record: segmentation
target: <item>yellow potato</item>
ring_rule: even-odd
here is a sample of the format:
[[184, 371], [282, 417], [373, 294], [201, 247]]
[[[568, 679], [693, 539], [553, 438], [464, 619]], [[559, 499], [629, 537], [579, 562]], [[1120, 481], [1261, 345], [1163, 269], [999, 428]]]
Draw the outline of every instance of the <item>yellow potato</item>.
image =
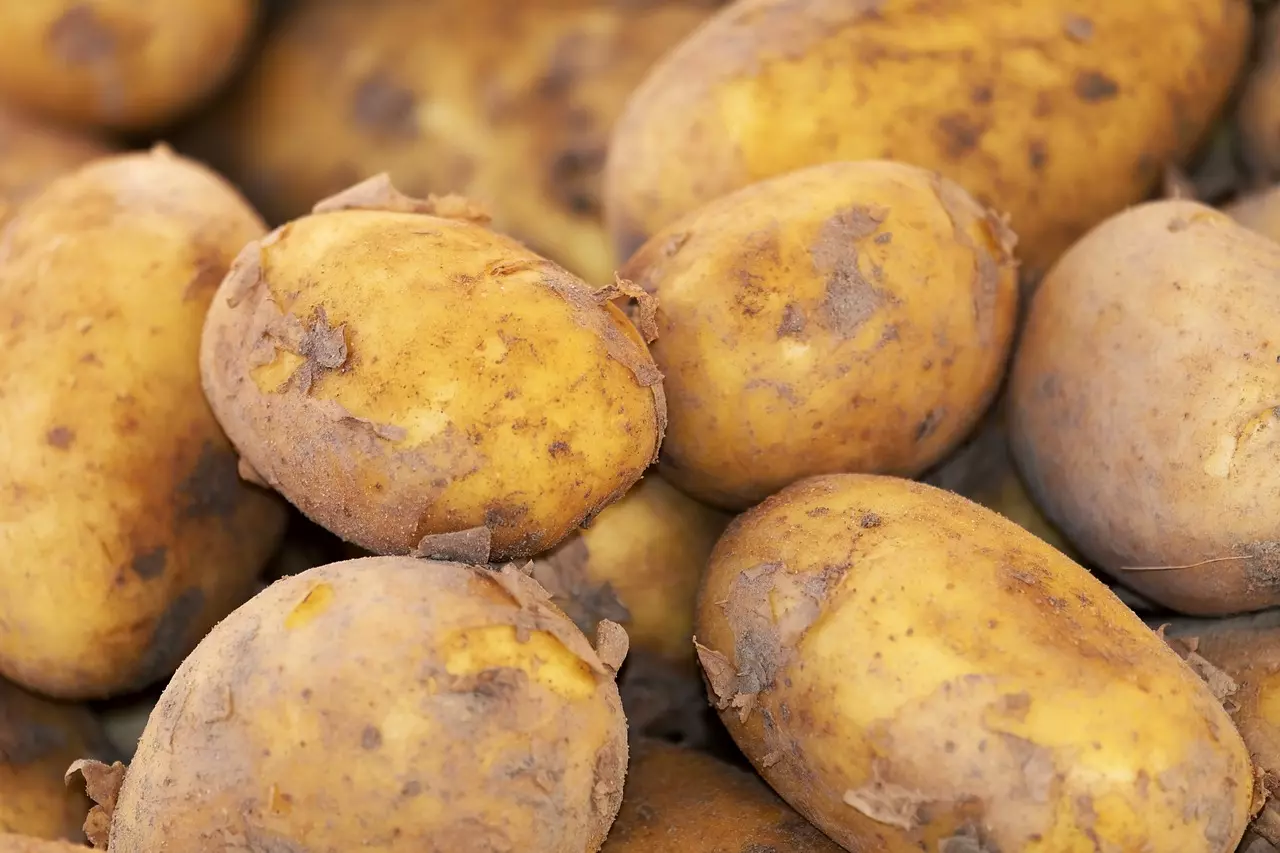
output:
[[240, 247], [263, 232], [259, 218], [229, 185], [201, 166], [158, 150], [98, 160], [52, 182], [8, 225], [0, 257], [0, 554], [0, 674], [41, 693], [64, 698], [88, 698], [129, 692], [166, 677], [209, 628], [250, 594], [255, 576], [272, 552], [283, 525], [283, 508], [270, 495], [239, 482], [235, 456], [203, 399], [197, 362], [200, 330], [213, 293]]
[[1164, 165], [1185, 159], [1201, 141], [1232, 87], [1250, 46], [1250, 13], [1248, 0], [1039, 0], [954, 0], [944, 4], [897, 0], [737, 0], [689, 37], [649, 73], [616, 125], [604, 179], [606, 219], [619, 254], [625, 258], [651, 235], [691, 209], [761, 179], [825, 161], [885, 158], [936, 169], [988, 204], [1010, 213], [1031, 282], [1088, 227], [1148, 194], [1157, 185]]
[[1242, 836], [1252, 803], [1252, 768], [1244, 744], [1215, 696], [1178, 657], [1094, 577], [1044, 542], [997, 514], [943, 490], [905, 480], [871, 475], [832, 475], [798, 482], [739, 517], [716, 545], [701, 593], [696, 627], [699, 655], [723, 720], [752, 763], [786, 801], [848, 850], [909, 851], [999, 850], [1038, 853], [1105, 850], [1229, 853]]
[[972, 428], [998, 389], [1011, 342], [1018, 300], [1012, 236], [997, 215], [981, 207], [958, 186], [924, 169], [885, 161], [822, 164], [755, 184], [719, 199], [664, 228], [633, 256], [620, 273], [657, 298], [657, 339], [651, 347], [669, 402], [670, 425], [662, 450], [661, 473], [699, 500], [728, 509], [743, 509], [801, 477], [844, 470], [918, 475], [959, 443]]
[[470, 209], [457, 197], [417, 201], [396, 193], [383, 175], [321, 204], [315, 213], [281, 227], [243, 252], [212, 305], [203, 338], [201, 362], [209, 402], [244, 460], [246, 474], [274, 487], [317, 523], [369, 551], [441, 557], [477, 563], [528, 556], [547, 550], [626, 492], [655, 458], [666, 421], [662, 384], [639, 332], [610, 301], [619, 289], [596, 291], [514, 241], [468, 219]]
[[1224, 614], [1280, 605], [1280, 340], [1272, 331], [1280, 326], [1280, 245], [1240, 226], [1223, 213], [1190, 201], [1161, 201], [1142, 205], [1108, 220], [1075, 245], [1048, 274], [1032, 302], [1012, 372], [1010, 433], [1015, 459], [1036, 502], [1086, 558], [1150, 600], [1191, 614]]
[[0, 107], [0, 226], [8, 222], [19, 206], [51, 180], [93, 159], [112, 153], [112, 147], [104, 141], [87, 135], [78, 134], [41, 122], [9, 108]]
[[1244, 194], [1221, 209], [1242, 225], [1271, 239], [1280, 241], [1280, 186], [1275, 186], [1268, 189]]

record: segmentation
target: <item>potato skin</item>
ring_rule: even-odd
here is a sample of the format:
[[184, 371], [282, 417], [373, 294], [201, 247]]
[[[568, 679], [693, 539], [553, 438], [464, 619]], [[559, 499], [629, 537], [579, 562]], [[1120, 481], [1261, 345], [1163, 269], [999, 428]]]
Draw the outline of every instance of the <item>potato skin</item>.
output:
[[49, 181], [94, 159], [114, 153], [114, 146], [101, 139], [67, 130], [35, 119], [7, 107], [0, 106], [0, 226], [8, 222], [22, 203], [43, 188]]
[[1181, 612], [1206, 615], [1254, 610], [1280, 603], [1280, 487], [1275, 461], [1280, 452], [1280, 342], [1271, 332], [1280, 322], [1280, 245], [1241, 227], [1224, 214], [1190, 201], [1161, 201], [1138, 206], [1103, 223], [1069, 251], [1045, 279], [1030, 307], [1010, 381], [1012, 447], [1029, 489], [1038, 504], [1087, 559], [1148, 598]]
[[372, 844], [389, 853], [503, 849], [541, 853], [596, 852], [619, 808], [627, 759], [626, 727], [613, 677], [579, 631], [545, 599], [545, 592], [511, 565], [495, 570], [404, 558], [376, 557], [331, 564], [279, 581], [220, 623], [181, 666], [149, 722], [123, 784], [111, 827], [110, 848], [115, 853], [201, 849], [201, 838], [244, 839], [249, 848], [332, 852]]
[[1221, 209], [1240, 224], [1273, 240], [1280, 241], [1280, 186], [1274, 186], [1267, 189], [1244, 194]]
[[626, 257], [660, 228], [701, 204], [755, 181], [820, 162], [884, 157], [938, 170], [989, 204], [1011, 213], [1027, 280], [1034, 281], [1086, 228], [1147, 195], [1159, 180], [1162, 165], [1189, 156], [1220, 109], [1248, 52], [1251, 18], [1247, 0], [1155, 0], [1138, 4], [1096, 0], [947, 0], [740, 0], [722, 10], [659, 63], [637, 89], [615, 127], [605, 178], [606, 221], [620, 257]]
[[1085, 849], [1230, 851], [1243, 833], [1252, 799], [1249, 756], [1222, 707], [1199, 679], [1098, 580], [1042, 541], [989, 510], [943, 490], [896, 478], [848, 473], [799, 481], [736, 519], [716, 546], [700, 595], [697, 625], [700, 657], [729, 732], [772, 787], [797, 810], [849, 850], [994, 849], [1038, 853]]
[[87, 848], [83, 845], [62, 841], [44, 840], [24, 835], [4, 833], [0, 832], [0, 853], [83, 853]]
[[1011, 235], [996, 215], [979, 206], [960, 187], [924, 169], [885, 161], [823, 164], [765, 181], [719, 199], [662, 229], [626, 263], [621, 274], [658, 298], [658, 335], [650, 350], [663, 375], [671, 415], [659, 470], [672, 482], [701, 501], [739, 511], [803, 476], [840, 471], [873, 471], [915, 476], [937, 461], [968, 433], [996, 392], [1008, 355], [1016, 313], [1017, 287]]
[[63, 698], [95, 698], [137, 690], [169, 674], [209, 627], [250, 594], [255, 575], [272, 551], [283, 526], [283, 507], [269, 494], [239, 482], [235, 456], [203, 399], [197, 365], [198, 340], [208, 302], [238, 249], [264, 229], [259, 219], [234, 190], [209, 170], [160, 149], [99, 160], [54, 181], [9, 224], [0, 251], [0, 435], [0, 553], [0, 674], [43, 694]]
[[8, 102], [70, 124], [120, 130], [143, 130], [174, 119], [208, 95], [228, 77], [245, 47], [256, 15], [256, 0], [185, 0], [181, 3], [148, 0], [27, 0], [6, 4], [0, 12], [0, 30], [6, 34], [5, 51], [0, 54], [0, 95]]
[[[549, 549], [627, 491], [656, 457], [666, 419], [661, 380], [637, 330], [609, 300], [617, 289], [596, 294], [571, 275], [510, 239], [442, 208], [439, 201], [406, 199], [381, 177], [334, 198], [316, 213], [283, 226], [244, 250], [209, 312], [200, 355], [207, 396], [221, 423], [250, 467], [313, 520], [345, 539], [376, 553], [420, 553], [477, 563], [529, 556]], [[424, 538], [462, 533], [483, 539], [483, 547], [463, 553]]]

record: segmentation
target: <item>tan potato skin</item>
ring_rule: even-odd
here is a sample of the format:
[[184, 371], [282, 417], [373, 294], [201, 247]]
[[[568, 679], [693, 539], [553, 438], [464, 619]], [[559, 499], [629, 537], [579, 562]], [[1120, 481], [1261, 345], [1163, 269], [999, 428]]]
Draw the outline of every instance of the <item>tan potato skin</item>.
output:
[[5, 5], [0, 12], [0, 32], [5, 33], [5, 49], [0, 55], [0, 95], [8, 102], [61, 121], [77, 125], [124, 130], [142, 130], [173, 120], [213, 91], [229, 76], [245, 47], [255, 18], [256, 0], [25, 0]]
[[662, 373], [671, 417], [659, 468], [667, 479], [701, 501], [739, 511], [803, 476], [840, 471], [872, 471], [915, 476], [940, 459], [967, 435], [997, 390], [1011, 344], [1018, 297], [1012, 239], [997, 216], [978, 205], [956, 185], [924, 169], [884, 161], [823, 164], [756, 184], [714, 201], [659, 232], [625, 264], [621, 274], [658, 298], [658, 337], [650, 349]]
[[1132, 4], [1103, 0], [862, 0], [739, 0], [721, 11], [658, 64], [637, 89], [615, 128], [605, 178], [606, 221], [620, 256], [625, 258], [651, 235], [691, 209], [761, 179], [825, 161], [885, 158], [939, 170], [986, 203], [1011, 214], [1027, 281], [1034, 281], [1087, 227], [1142, 198], [1157, 184], [1164, 164], [1188, 157], [1208, 129], [1243, 64], [1249, 47], [1250, 13], [1246, 0], [1158, 0]]
[[1280, 186], [1243, 195], [1222, 208], [1223, 212], [1229, 215], [1240, 224], [1273, 240], [1280, 241]]
[[602, 224], [601, 180], [609, 133], [630, 92], [657, 59], [704, 20], [723, 0], [661, 0], [639, 3], [610, 0], [434, 0], [429, 3], [369, 0], [358, 3], [301, 3], [284, 18], [225, 107], [201, 123], [190, 143], [246, 188], [270, 220], [283, 221], [302, 215], [317, 201], [377, 172], [388, 171], [401, 189], [413, 195], [458, 192], [480, 201], [494, 214], [494, 225], [597, 286], [611, 283], [618, 263]]
[[53, 182], [9, 224], [0, 249], [0, 554], [0, 674], [43, 694], [64, 698], [94, 698], [137, 690], [167, 675], [210, 627], [250, 594], [255, 575], [274, 548], [284, 524], [283, 508], [272, 496], [238, 481], [235, 456], [203, 399], [197, 362], [199, 334], [213, 292], [242, 244], [263, 233], [259, 218], [230, 186], [204, 167], [159, 150], [98, 160]]
[[247, 464], [316, 523], [375, 553], [410, 553], [428, 536], [480, 529], [491, 541], [488, 553], [468, 558], [473, 562], [530, 556], [548, 549], [630, 489], [655, 458], [666, 418], [660, 378], [639, 334], [622, 312], [571, 275], [510, 239], [471, 221], [432, 215], [436, 203], [378, 197], [366, 208], [333, 209], [291, 222], [246, 249], [209, 310], [200, 363], [210, 404]]
[[1163, 201], [1139, 206], [1100, 225], [1061, 259], [1033, 299], [1012, 372], [1010, 433], [1015, 457], [1036, 502], [1089, 560], [1148, 598], [1182, 612], [1207, 615], [1253, 610], [1280, 603], [1280, 493], [1275, 462], [1280, 453], [1280, 339], [1272, 333], [1280, 322], [1280, 245], [1239, 226], [1224, 214], [1190, 201]]
[[84, 845], [73, 844], [69, 842], [44, 840], [17, 834], [0, 833], [0, 853], [83, 853], [88, 848]]
[[249, 849], [352, 850], [367, 845], [392, 853], [517, 850], [529, 853], [595, 853], [620, 807], [627, 758], [626, 728], [614, 680], [567, 617], [539, 599], [542, 589], [509, 564], [500, 578], [492, 569], [382, 556], [333, 564], [278, 581], [219, 624], [180, 668], [153, 714], [120, 791], [110, 835], [112, 853], [201, 850], [210, 838], [238, 840]]
[[49, 181], [94, 159], [113, 153], [114, 147], [104, 140], [67, 130], [30, 117], [7, 107], [0, 107], [0, 226], [8, 222], [22, 203], [43, 188]]
[[1099, 581], [1042, 541], [997, 514], [943, 490], [895, 478], [853, 474], [811, 478], [791, 486], [736, 519], [716, 546], [700, 597], [696, 628], [702, 662], [729, 733], [779, 795], [846, 849], [887, 851], [990, 849], [1042, 853], [1104, 849], [1133, 853], [1149, 850], [1227, 853], [1242, 836], [1252, 801], [1249, 755], [1225, 712], [1201, 681]]

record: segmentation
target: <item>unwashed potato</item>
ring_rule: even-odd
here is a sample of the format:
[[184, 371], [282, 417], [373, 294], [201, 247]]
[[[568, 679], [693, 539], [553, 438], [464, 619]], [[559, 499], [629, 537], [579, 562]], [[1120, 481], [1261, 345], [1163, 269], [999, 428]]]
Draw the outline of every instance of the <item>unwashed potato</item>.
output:
[[1226, 215], [1190, 201], [1161, 201], [1138, 206], [1101, 224], [1069, 251], [1046, 277], [1031, 306], [1012, 372], [1010, 431], [1015, 458], [1035, 501], [1090, 561], [1148, 598], [1184, 613], [1217, 615], [1280, 604], [1280, 344], [1280, 245], [1237, 224]]
[[624, 258], [653, 234], [690, 210], [760, 179], [824, 161], [885, 158], [936, 169], [966, 187], [979, 201], [1011, 213], [1029, 283], [1091, 225], [1147, 195], [1157, 184], [1165, 164], [1186, 159], [1203, 139], [1244, 62], [1251, 39], [1248, 0], [1152, 0], [1136, 3], [1107, 0], [954, 0], [944, 3], [909, 0], [737, 0], [684, 41], [646, 76], [615, 127], [605, 178], [606, 219], [619, 254]]
[[164, 124], [197, 104], [224, 82], [236, 65], [249, 37], [256, 13], [256, 0], [24, 0], [0, 4], [0, 32], [4, 32], [4, 51], [0, 52], [0, 96], [6, 101], [70, 124], [135, 131]]
[[420, 201], [400, 195], [382, 175], [352, 188], [247, 247], [224, 282], [208, 316], [200, 355], [206, 393], [223, 426], [241, 453], [244, 473], [277, 489], [314, 521], [350, 542], [378, 553], [410, 553], [476, 563], [528, 556], [547, 550], [629, 490], [656, 457], [666, 420], [662, 384], [639, 332], [612, 302], [618, 287], [594, 291], [562, 269], [480, 223], [465, 202], [455, 197]]
[[96, 158], [113, 153], [110, 143], [90, 136], [76, 133], [32, 118], [7, 107], [0, 106], [0, 226], [8, 222], [22, 203], [37, 192], [51, 180]]
[[283, 527], [284, 510], [271, 495], [239, 482], [235, 455], [202, 398], [197, 359], [202, 322], [213, 293], [239, 249], [264, 231], [259, 218], [232, 188], [211, 171], [161, 149], [101, 159], [53, 181], [9, 223], [0, 252], [0, 554], [0, 674], [43, 694], [65, 698], [94, 698], [137, 690], [168, 675], [208, 628], [248, 596]]
[[998, 216], [979, 205], [956, 184], [918, 167], [885, 161], [822, 164], [764, 181], [716, 200], [661, 230], [631, 258], [620, 273], [657, 298], [657, 338], [651, 347], [669, 402], [670, 426], [662, 450], [661, 472], [674, 484], [698, 499], [727, 509], [742, 510], [803, 476], [842, 471], [871, 471], [915, 476], [936, 462], [968, 434], [998, 389], [1011, 343], [1018, 299], [1012, 236]]
[[1275, 186], [1268, 189], [1247, 193], [1241, 196], [1221, 209], [1242, 225], [1274, 240], [1280, 241], [1280, 186]]
[[1252, 768], [1244, 745], [1215, 696], [1167, 646], [1086, 570], [1007, 519], [951, 493], [911, 481], [871, 475], [832, 475], [798, 482], [737, 518], [715, 547], [700, 596], [696, 639], [713, 698], [737, 743], [780, 796], [847, 849], [893, 852], [999, 850], [1026, 853], [1097, 850], [1226, 853], [1242, 838], [1252, 802]]
[[87, 848], [83, 845], [62, 841], [43, 840], [24, 835], [0, 833], [0, 853], [83, 853]]
[[376, 557], [333, 564], [279, 581], [220, 623], [181, 666], [153, 714], [115, 800], [109, 835], [111, 853], [208, 850], [207, 839], [220, 839], [220, 849], [336, 851], [372, 847], [391, 853], [506, 850], [528, 853], [594, 853], [619, 810], [627, 761], [626, 728], [613, 676], [625, 652], [625, 632], [610, 624], [598, 635], [596, 647], [549, 601], [541, 587], [511, 566], [492, 569], [395, 557]]
[[700, 752], [644, 740], [633, 751], [621, 810], [603, 849], [603, 853], [731, 853], [840, 853], [840, 848], [781, 801], [758, 777]]
[[1264, 180], [1280, 178], [1280, 9], [1274, 9], [1267, 15], [1259, 41], [1259, 59], [1250, 72], [1241, 95], [1237, 113], [1237, 124], [1240, 135], [1240, 147], [1247, 166], [1255, 179]]
[[245, 78], [223, 106], [191, 129], [189, 146], [241, 183], [270, 219], [284, 221], [304, 214], [316, 201], [383, 170], [409, 194], [458, 192], [481, 201], [494, 215], [494, 226], [598, 286], [612, 282], [617, 263], [603, 228], [600, 185], [609, 133], [628, 96], [654, 61], [703, 21], [724, 0], [521, 0], [471, 0], [316, 2], [300, 2], [272, 33]]
[[0, 833], [14, 833], [48, 839], [84, 839], [82, 827], [90, 804], [83, 791], [67, 787], [63, 774], [71, 763], [87, 756], [107, 758], [109, 747], [93, 715], [84, 707], [53, 702], [26, 692], [0, 679]]

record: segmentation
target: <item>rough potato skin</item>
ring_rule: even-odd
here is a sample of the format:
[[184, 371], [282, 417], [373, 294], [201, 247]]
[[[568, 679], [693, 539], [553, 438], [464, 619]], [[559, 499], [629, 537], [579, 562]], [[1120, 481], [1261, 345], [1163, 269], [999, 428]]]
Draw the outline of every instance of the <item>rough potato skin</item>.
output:
[[230, 75], [246, 45], [256, 14], [256, 0], [65, 0], [26, 0], [7, 4], [0, 11], [0, 31], [5, 33], [5, 50], [0, 55], [0, 94], [7, 102], [73, 125], [121, 130], [143, 130], [171, 121], [215, 90]]
[[1280, 241], [1280, 186], [1245, 194], [1221, 209], [1242, 225], [1271, 239]]
[[1128, 609], [1085, 570], [1009, 520], [949, 492], [897, 478], [848, 474], [812, 478], [792, 485], [736, 519], [716, 546], [701, 592], [696, 626], [700, 659], [724, 722], [755, 767], [787, 802], [850, 851], [1005, 850], [1032, 853], [1069, 850], [1230, 852], [1244, 831], [1251, 803], [1252, 779], [1248, 753], [1222, 707], [1199, 679]]
[[1139, 206], [1100, 225], [1072, 249], [1046, 277], [1030, 308], [1011, 376], [1011, 438], [1016, 460], [1037, 503], [1089, 560], [1151, 600], [1190, 614], [1223, 614], [1280, 604], [1280, 493], [1276, 464], [1280, 449], [1280, 340], [1272, 333], [1280, 322], [1280, 245], [1234, 223], [1227, 215], [1189, 201], [1162, 201]]
[[43, 188], [49, 181], [94, 159], [113, 153], [113, 146], [105, 141], [88, 135], [76, 133], [32, 118], [7, 107], [0, 107], [0, 226], [8, 222], [22, 203]]
[[765, 181], [716, 200], [658, 232], [623, 268], [621, 275], [657, 297], [657, 339], [650, 349], [663, 375], [671, 419], [659, 468], [667, 479], [699, 500], [731, 510], [742, 510], [803, 476], [842, 471], [870, 471], [915, 476], [934, 463], [965, 437], [995, 394], [1004, 370], [1016, 317], [1017, 287], [1011, 235], [996, 216], [938, 174], [897, 162], [827, 163]]
[[211, 625], [250, 595], [255, 575], [274, 548], [284, 523], [283, 507], [272, 495], [239, 482], [234, 454], [203, 399], [197, 362], [199, 337], [208, 303], [239, 248], [263, 232], [259, 218], [230, 186], [205, 168], [160, 149], [101, 159], [54, 181], [8, 225], [0, 251], [0, 554], [0, 674], [43, 694], [64, 698], [95, 698], [137, 690], [168, 675]]
[[215, 412], [255, 477], [275, 487], [313, 521], [374, 553], [416, 553], [477, 563], [529, 556], [549, 549], [627, 491], [656, 457], [666, 419], [661, 379], [637, 330], [610, 301], [619, 292], [615, 286], [596, 293], [566, 271], [477, 222], [450, 216], [449, 203], [470, 211], [460, 200], [412, 200], [392, 189], [383, 176], [359, 185], [246, 248], [224, 282], [208, 316], [200, 355], [206, 393]]
[[44, 840], [24, 835], [0, 833], [0, 853], [83, 853], [87, 849], [84, 845], [74, 844], [64, 841], [58, 841]]
[[737, 0], [685, 40], [647, 75], [615, 126], [605, 177], [605, 218], [619, 255], [625, 258], [657, 230], [706, 202], [761, 179], [825, 161], [886, 158], [935, 169], [961, 184], [981, 202], [1008, 212], [1020, 241], [1024, 278], [1032, 283], [1086, 228], [1143, 197], [1157, 184], [1164, 165], [1190, 155], [1216, 116], [1248, 54], [1251, 17], [1247, 0], [1156, 0], [1140, 3], [1074, 0]]
[[120, 791], [109, 838], [112, 853], [218, 849], [288, 850], [292, 853], [339, 853], [367, 846], [392, 853], [501, 853], [595, 853], [619, 809], [627, 760], [626, 727], [611, 670], [538, 585], [508, 564], [502, 571], [396, 557], [375, 557], [332, 564], [278, 581], [218, 625], [179, 669], [149, 723]]

